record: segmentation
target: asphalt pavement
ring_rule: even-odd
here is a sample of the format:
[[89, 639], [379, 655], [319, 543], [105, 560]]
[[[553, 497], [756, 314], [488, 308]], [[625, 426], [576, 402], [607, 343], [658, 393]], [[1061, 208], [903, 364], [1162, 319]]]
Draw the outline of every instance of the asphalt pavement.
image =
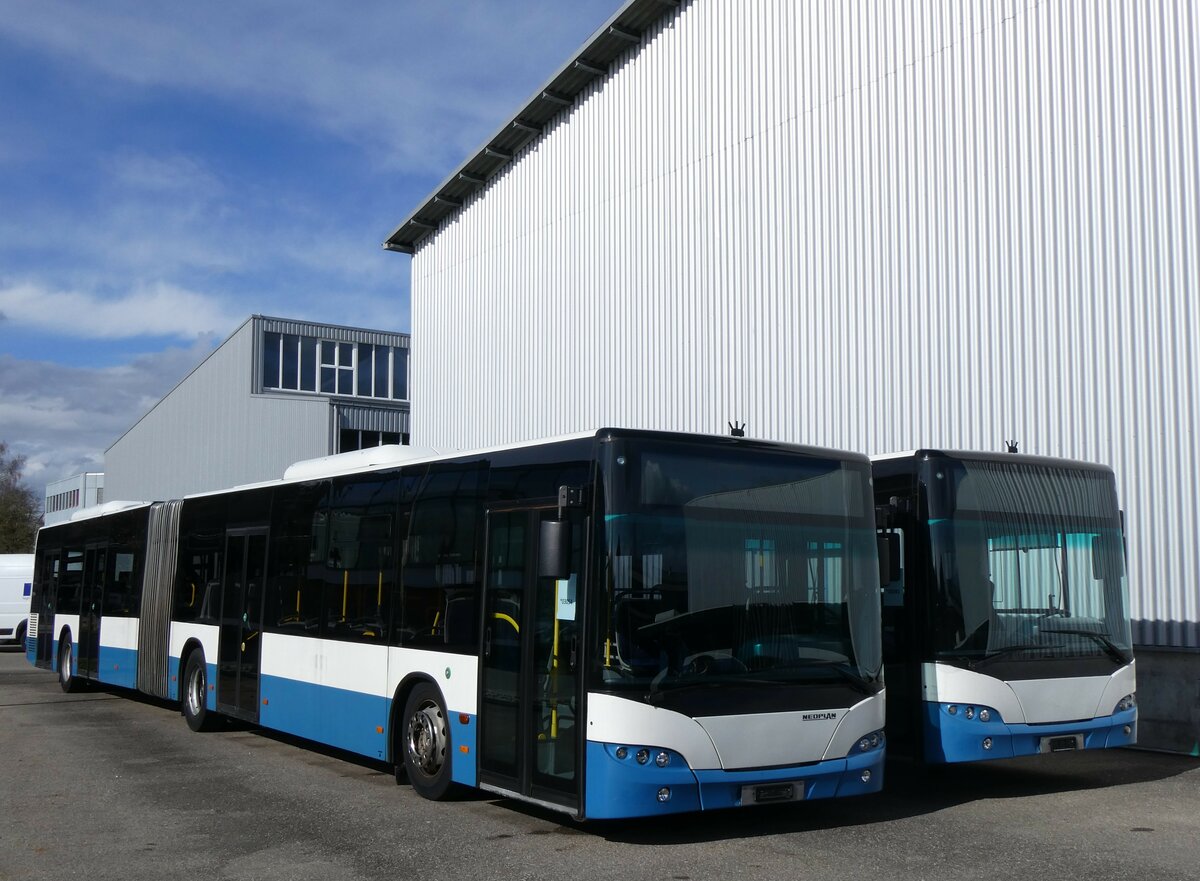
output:
[[898, 762], [889, 765], [882, 795], [648, 820], [580, 824], [534, 807], [472, 791], [448, 802], [430, 803], [394, 781], [389, 767], [240, 724], [201, 734], [190, 732], [176, 708], [114, 689], [64, 695], [53, 672], [33, 669], [18, 652], [4, 650], [0, 663], [0, 879], [279, 879], [285, 881], [339, 881], [343, 879], [667, 879], [939, 879], [1119, 879], [1129, 881], [1200, 878], [1200, 759], [1130, 750], [1055, 755], [921, 773]]

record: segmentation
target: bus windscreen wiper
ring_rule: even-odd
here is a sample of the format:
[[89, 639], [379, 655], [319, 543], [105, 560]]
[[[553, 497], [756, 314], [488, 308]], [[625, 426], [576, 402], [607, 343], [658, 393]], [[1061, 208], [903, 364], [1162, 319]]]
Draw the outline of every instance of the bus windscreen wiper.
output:
[[989, 663], [1025, 651], [1043, 649], [1046, 647], [1038, 644], [1017, 644], [1002, 647], [978, 660], [973, 662], [969, 662], [969, 666], [973, 669]]
[[1083, 630], [1079, 628], [1056, 627], [1056, 628], [1043, 628], [1041, 633], [1050, 634], [1068, 634], [1072, 636], [1086, 636], [1100, 643], [1104, 648], [1104, 653], [1118, 664], [1128, 664], [1132, 659], [1118, 647], [1116, 643], [1103, 634], [1099, 634], [1092, 630]]

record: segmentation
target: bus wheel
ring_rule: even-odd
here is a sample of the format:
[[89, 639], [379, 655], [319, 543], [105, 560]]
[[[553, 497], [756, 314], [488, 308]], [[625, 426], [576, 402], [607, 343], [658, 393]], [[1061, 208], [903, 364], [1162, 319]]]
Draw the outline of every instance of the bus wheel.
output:
[[416, 792], [427, 799], [438, 800], [444, 798], [451, 784], [448, 718], [440, 692], [433, 684], [425, 682], [417, 685], [408, 698], [403, 716], [403, 733], [404, 763], [409, 781]]
[[213, 715], [207, 709], [206, 703], [207, 685], [206, 666], [202, 650], [195, 650], [189, 654], [183, 678], [182, 711], [190, 729], [198, 732], [212, 729]]
[[19, 649], [22, 654], [26, 653], [27, 649], [26, 641], [26, 622], [23, 621], [17, 626], [15, 635], [16, 643]]
[[69, 633], [65, 633], [59, 644], [58, 675], [60, 685], [63, 691], [69, 693], [78, 692], [81, 688], [81, 680], [72, 674], [72, 645]]

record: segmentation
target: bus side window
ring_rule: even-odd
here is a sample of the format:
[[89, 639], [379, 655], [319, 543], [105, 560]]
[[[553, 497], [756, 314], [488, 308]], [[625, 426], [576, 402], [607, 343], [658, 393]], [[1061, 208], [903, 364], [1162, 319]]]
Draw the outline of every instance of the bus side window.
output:
[[478, 561], [484, 493], [487, 481], [486, 463], [456, 463], [430, 467], [421, 484], [412, 508], [404, 549], [402, 576], [402, 644], [436, 647], [447, 651], [470, 652], [477, 649], [479, 604], [479, 570]]

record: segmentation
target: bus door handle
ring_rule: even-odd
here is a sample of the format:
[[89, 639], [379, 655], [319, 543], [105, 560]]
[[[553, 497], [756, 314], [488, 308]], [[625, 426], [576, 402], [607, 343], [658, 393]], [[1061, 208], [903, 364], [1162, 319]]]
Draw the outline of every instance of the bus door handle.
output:
[[484, 657], [490, 657], [491, 649], [492, 629], [490, 625], [485, 628], [484, 644], [483, 651]]

